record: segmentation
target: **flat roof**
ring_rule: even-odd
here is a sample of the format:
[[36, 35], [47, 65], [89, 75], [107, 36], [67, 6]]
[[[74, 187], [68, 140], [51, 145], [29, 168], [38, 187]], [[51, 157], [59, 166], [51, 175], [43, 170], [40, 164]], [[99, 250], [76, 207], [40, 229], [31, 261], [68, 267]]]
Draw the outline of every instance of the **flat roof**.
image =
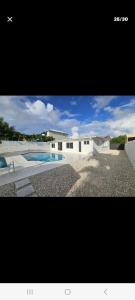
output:
[[49, 141], [53, 143], [56, 142], [61, 142], [65, 141], [69, 142], [72, 141], [70, 142], [74, 141], [85, 140], [92, 140], [92, 138], [90, 137], [83, 137], [85, 138], [82, 137], [78, 138], [80, 137], [76, 138], [72, 138], [60, 139], [55, 139], [55, 141]]
[[95, 137], [80, 137], [74, 138], [70, 137], [63, 139], [55, 139], [54, 141], [50, 141], [50, 143], [61, 142], [65, 141], [66, 142], [67, 141], [68, 142], [72, 141], [70, 142], [74, 141], [78, 141], [89, 140], [98, 140], [105, 141], [110, 140], [110, 137], [109, 136], [103, 137], [97, 137], [93, 136]]

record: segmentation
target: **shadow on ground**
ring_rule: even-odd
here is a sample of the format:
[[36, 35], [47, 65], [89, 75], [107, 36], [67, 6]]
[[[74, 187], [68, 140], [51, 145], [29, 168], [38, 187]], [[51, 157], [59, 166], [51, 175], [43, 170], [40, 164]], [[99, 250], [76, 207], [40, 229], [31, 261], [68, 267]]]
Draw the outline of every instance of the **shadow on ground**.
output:
[[42, 197], [84, 197], [135, 197], [135, 171], [132, 166], [125, 152], [126, 151], [121, 151], [108, 154], [104, 153], [95, 153], [93, 157], [87, 157], [76, 161], [72, 161], [66, 164], [50, 170], [30, 177], [31, 182], [36, 192], [37, 196]]
[[[98, 164], [97, 163], [95, 168], [94, 165], [88, 165], [83, 167], [79, 172], [80, 177], [84, 172], [85, 176], [80, 185], [72, 188], [68, 194], [68, 196], [93, 197], [135, 197], [135, 172], [125, 152], [126, 151], [120, 151], [115, 155], [108, 154], [102, 153], [95, 153], [93, 158], [97, 160]], [[86, 161], [92, 160], [92, 157]]]
[[36, 175], [32, 176], [30, 179], [33, 186], [35, 190], [37, 195], [43, 197], [65, 197], [69, 191], [75, 183], [80, 177], [80, 175], [73, 169], [71, 165], [67, 164], [62, 166], [61, 166], [43, 173]]

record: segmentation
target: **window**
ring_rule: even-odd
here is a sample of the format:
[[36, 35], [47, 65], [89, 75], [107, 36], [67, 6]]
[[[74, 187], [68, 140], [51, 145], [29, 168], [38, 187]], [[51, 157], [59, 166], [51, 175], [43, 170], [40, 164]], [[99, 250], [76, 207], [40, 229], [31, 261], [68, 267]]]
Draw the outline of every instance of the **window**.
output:
[[68, 148], [73, 149], [73, 143], [66, 143], [66, 148]]
[[70, 148], [74, 149], [73, 148], [73, 143], [70, 143]]
[[87, 144], [89, 144], [89, 141], [84, 141], [85, 146]]
[[55, 148], [55, 144], [52, 144], [52, 148]]

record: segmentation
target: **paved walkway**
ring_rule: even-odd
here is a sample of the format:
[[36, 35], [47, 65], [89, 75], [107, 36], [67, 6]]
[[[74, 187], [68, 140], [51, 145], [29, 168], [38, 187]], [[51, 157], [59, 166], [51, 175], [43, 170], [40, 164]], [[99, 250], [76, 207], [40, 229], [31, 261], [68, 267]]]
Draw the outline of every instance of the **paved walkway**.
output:
[[[37, 174], [50, 170], [50, 169], [58, 167], [66, 163], [65, 162], [64, 160], [62, 161], [57, 161], [52, 163], [48, 163], [36, 162], [31, 161], [31, 166], [28, 166], [27, 163], [27, 161], [25, 167], [21, 166], [19, 166], [15, 168], [15, 172], [10, 172], [9, 174], [6, 170], [6, 174], [4, 174], [0, 175], [0, 186], [10, 183], [15, 182], [17, 181], [33, 175]], [[33, 162], [33, 166], [32, 164]], [[36, 163], [38, 164], [35, 164]]]
[[16, 196], [19, 197], [37, 197], [37, 194], [36, 194], [34, 189], [31, 183], [29, 178], [24, 178], [26, 179], [20, 180], [16, 182], [15, 183]]

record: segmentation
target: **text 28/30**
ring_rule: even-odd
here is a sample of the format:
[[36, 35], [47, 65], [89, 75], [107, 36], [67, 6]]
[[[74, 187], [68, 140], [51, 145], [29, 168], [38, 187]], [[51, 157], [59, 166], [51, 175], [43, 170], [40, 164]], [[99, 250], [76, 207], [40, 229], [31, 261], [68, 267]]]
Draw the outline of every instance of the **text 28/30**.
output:
[[122, 22], [127, 22], [128, 21], [128, 17], [114, 17], [113, 21]]

